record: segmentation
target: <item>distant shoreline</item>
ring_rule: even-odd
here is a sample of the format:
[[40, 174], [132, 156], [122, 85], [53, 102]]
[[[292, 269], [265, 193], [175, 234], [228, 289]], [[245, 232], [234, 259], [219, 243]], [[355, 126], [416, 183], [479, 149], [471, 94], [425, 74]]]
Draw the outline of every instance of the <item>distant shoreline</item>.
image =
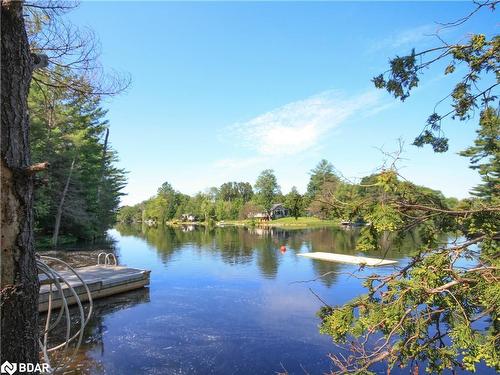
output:
[[339, 220], [326, 220], [310, 217], [300, 217], [296, 219], [292, 217], [288, 217], [269, 221], [260, 221], [248, 219], [242, 220], [231, 220], [215, 222], [213, 224], [203, 221], [184, 222], [178, 221], [170, 221], [165, 224], [168, 225], [173, 226], [196, 225], [211, 225], [219, 227], [229, 226], [252, 227], [291, 227], [296, 228], [319, 227], [329, 227], [342, 226]]

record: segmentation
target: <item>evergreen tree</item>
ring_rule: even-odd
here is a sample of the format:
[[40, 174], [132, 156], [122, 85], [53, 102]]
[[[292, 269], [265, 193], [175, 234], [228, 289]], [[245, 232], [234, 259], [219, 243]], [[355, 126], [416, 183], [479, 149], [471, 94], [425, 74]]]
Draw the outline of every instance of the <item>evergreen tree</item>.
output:
[[307, 192], [308, 196], [312, 199], [319, 192], [320, 192], [325, 183], [335, 183], [339, 181], [338, 177], [335, 174], [333, 165], [325, 159], [322, 159], [315, 168], [311, 170], [310, 174], [311, 174], [310, 180], [307, 187]]
[[470, 158], [471, 168], [478, 171], [482, 179], [483, 183], [473, 190], [473, 194], [479, 197], [489, 200], [500, 196], [500, 119], [498, 110], [488, 106], [481, 112], [479, 124], [480, 128], [477, 131], [477, 136], [474, 142], [474, 146], [468, 148], [459, 154]]
[[[117, 156], [108, 143], [109, 125], [105, 119], [106, 111], [102, 109], [100, 96], [79, 93], [57, 85], [42, 88], [36, 84], [32, 84], [29, 97], [31, 144], [33, 159], [38, 162], [49, 161], [50, 167], [35, 191], [35, 229], [38, 236], [52, 236], [52, 245], [57, 245], [61, 236], [76, 239], [91, 240], [101, 235], [114, 223], [122, 190], [125, 184], [125, 172], [115, 167]], [[68, 74], [60, 68], [56, 68], [61, 76]]]

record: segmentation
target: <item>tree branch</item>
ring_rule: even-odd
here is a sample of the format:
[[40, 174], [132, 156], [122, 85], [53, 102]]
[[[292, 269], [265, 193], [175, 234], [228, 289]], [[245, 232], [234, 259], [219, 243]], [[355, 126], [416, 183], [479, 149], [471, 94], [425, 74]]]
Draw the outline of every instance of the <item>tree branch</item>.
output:
[[25, 168], [24, 171], [27, 174], [32, 175], [37, 173], [48, 169], [50, 165], [48, 161], [44, 161], [46, 162], [37, 163]]

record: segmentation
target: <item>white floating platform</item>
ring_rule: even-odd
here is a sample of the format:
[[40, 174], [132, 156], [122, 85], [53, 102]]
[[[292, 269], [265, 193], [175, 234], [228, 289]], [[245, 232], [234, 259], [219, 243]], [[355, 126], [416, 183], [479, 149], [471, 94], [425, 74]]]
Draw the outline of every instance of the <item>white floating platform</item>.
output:
[[361, 265], [374, 266], [378, 266], [394, 264], [398, 263], [397, 261], [384, 259], [364, 257], [360, 256], [354, 256], [341, 254], [320, 252], [311, 252], [309, 253], [300, 253], [297, 255], [315, 259], [322, 260], [326, 261], [344, 263]]
[[[132, 290], [141, 288], [149, 284], [150, 278], [150, 270], [145, 270], [132, 268], [121, 266], [98, 265], [78, 268], [75, 269], [87, 285], [91, 293], [92, 298], [96, 299]], [[58, 271], [58, 273], [68, 281], [78, 295], [82, 302], [87, 300], [87, 293], [81, 281], [70, 271]], [[50, 284], [44, 274], [40, 274], [39, 306], [38, 310], [41, 312], [48, 310], [48, 302], [50, 291]], [[61, 283], [66, 297], [69, 304], [73, 304], [77, 302], [70, 290], [65, 283]], [[52, 300], [52, 307], [59, 307], [61, 304], [61, 300], [58, 295], [58, 293], [53, 285]]]

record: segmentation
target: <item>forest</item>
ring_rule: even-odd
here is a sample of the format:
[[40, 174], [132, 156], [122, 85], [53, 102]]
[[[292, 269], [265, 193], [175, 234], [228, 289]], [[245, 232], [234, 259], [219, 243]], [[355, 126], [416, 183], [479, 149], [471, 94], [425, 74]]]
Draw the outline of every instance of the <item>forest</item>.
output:
[[[110, 125], [106, 119], [106, 110], [103, 109], [100, 95], [91, 95], [70, 89], [55, 82], [47, 82], [43, 87], [33, 79], [28, 98], [28, 106], [30, 114], [30, 130], [32, 159], [36, 163], [47, 163], [50, 167], [36, 178], [34, 203], [35, 233], [38, 246], [57, 245], [79, 240], [92, 241], [104, 235], [106, 230], [114, 224], [122, 190], [126, 183], [125, 171], [116, 167], [117, 154], [113, 149], [109, 139]], [[79, 80], [81, 85], [85, 85], [85, 78], [71, 76], [69, 72], [56, 67], [54, 73], [62, 80]]]
[[[119, 222], [126, 223], [146, 222], [160, 225], [184, 221], [189, 214], [194, 221], [211, 223], [219, 221], [247, 220], [254, 214], [260, 212], [268, 213], [273, 204], [282, 203], [288, 210], [289, 216], [297, 218], [304, 216], [313, 217], [323, 220], [330, 220], [356, 222], [369, 222], [368, 214], [370, 206], [376, 203], [383, 190], [378, 181], [384, 177], [383, 173], [377, 173], [364, 177], [358, 182], [349, 181], [339, 173], [329, 161], [322, 159], [311, 171], [306, 193], [302, 194], [294, 187], [286, 194], [282, 193], [274, 171], [269, 169], [262, 171], [253, 186], [248, 182], [227, 182], [217, 187], [212, 187], [191, 196], [175, 190], [170, 183], [166, 182], [159, 188], [157, 194], [151, 198], [133, 206], [125, 206], [120, 209], [117, 218]], [[440, 192], [405, 181], [399, 180], [400, 188], [410, 189], [422, 199], [434, 202], [441, 207], [449, 209], [457, 205], [458, 199], [445, 196]]]

